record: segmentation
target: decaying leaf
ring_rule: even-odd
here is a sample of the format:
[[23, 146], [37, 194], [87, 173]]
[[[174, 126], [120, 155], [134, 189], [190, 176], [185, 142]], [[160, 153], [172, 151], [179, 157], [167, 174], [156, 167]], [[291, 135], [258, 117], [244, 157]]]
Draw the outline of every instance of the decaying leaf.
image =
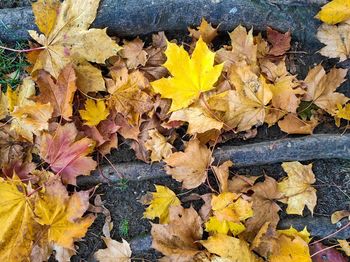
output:
[[168, 224], [152, 224], [152, 228], [151, 232], [153, 240], [152, 241], [152, 247], [164, 254], [170, 261], [191, 261], [194, 256], [201, 252], [199, 249], [200, 246], [198, 242], [202, 237], [201, 219], [193, 208], [184, 209], [182, 206], [174, 206], [170, 208], [170, 218]]
[[290, 49], [291, 37], [291, 32], [289, 31], [283, 34], [269, 27], [267, 27], [267, 39], [268, 41], [272, 46], [269, 51], [269, 54], [275, 56], [279, 56], [283, 55]]
[[168, 42], [168, 46], [165, 52], [167, 59], [166, 63], [164, 65], [169, 71], [172, 77], [159, 79], [151, 83], [152, 86], [155, 92], [160, 93], [162, 97], [172, 99], [172, 103], [170, 111], [175, 111], [187, 107], [197, 99], [198, 99], [201, 93], [213, 89], [221, 73], [223, 66], [222, 64], [214, 66], [214, 61], [215, 53], [211, 52], [201, 37], [197, 42], [197, 43], [191, 58], [184, 48], [172, 43]]
[[188, 143], [184, 152], [178, 152], [174, 153], [165, 159], [163, 161], [167, 164], [166, 168], [166, 172], [172, 176], [176, 181], [183, 182], [182, 186], [187, 189], [191, 189], [197, 187], [205, 181], [207, 177], [207, 169], [211, 164], [213, 162], [213, 158], [210, 150], [206, 146], [201, 144], [199, 140], [192, 140], [188, 142]]
[[312, 164], [307, 165], [303, 165], [298, 162], [286, 162], [282, 164], [282, 167], [287, 174], [288, 174], [288, 178], [286, 178], [281, 182], [278, 183], [278, 190], [282, 193], [285, 198], [280, 201], [284, 202], [288, 204], [287, 210], [287, 214], [295, 214], [302, 215], [305, 205], [313, 213], [314, 208], [316, 205], [317, 198], [316, 193], [316, 189], [311, 186], [316, 181], [315, 176], [312, 170]]
[[290, 134], [312, 134], [314, 129], [318, 124], [318, 120], [315, 118], [310, 119], [312, 120], [303, 120], [299, 118], [296, 114], [287, 114], [282, 120], [278, 121], [278, 125], [282, 131], [287, 133]]
[[49, 164], [51, 169], [62, 177], [63, 181], [68, 184], [76, 185], [76, 177], [80, 175], [89, 175], [90, 171], [95, 169], [97, 163], [90, 157], [86, 156], [91, 153], [94, 143], [92, 140], [85, 137], [79, 140], [76, 140], [78, 132], [73, 123], [68, 123], [63, 126], [58, 126], [54, 132], [50, 133], [46, 133], [42, 135], [40, 143], [40, 156]]
[[144, 213], [144, 217], [149, 219], [153, 219], [157, 217], [160, 219], [160, 224], [165, 224], [169, 222], [169, 210], [171, 206], [180, 206], [181, 204], [180, 200], [177, 197], [173, 191], [166, 187], [165, 186], [155, 185], [157, 191], [152, 193], [152, 198], [149, 204], [151, 204], [149, 206]]
[[160, 134], [158, 130], [154, 129], [153, 130], [149, 130], [148, 133], [150, 137], [150, 139], [145, 142], [145, 147], [149, 150], [151, 151], [151, 160], [152, 162], [156, 161], [160, 161], [165, 158], [169, 157], [172, 153], [173, 146], [169, 143], [167, 141], [165, 137], [161, 134]]
[[345, 81], [345, 77], [347, 73], [347, 69], [339, 69], [335, 68], [331, 69], [329, 73], [326, 73], [322, 65], [318, 65], [310, 70], [305, 80], [307, 87], [307, 91], [303, 99], [303, 100], [307, 101], [311, 101], [324, 110], [330, 114], [334, 114], [337, 108], [338, 103], [342, 105], [346, 103], [349, 99], [343, 94], [334, 91]]
[[220, 131], [223, 126], [223, 122], [214, 118], [210, 115], [206, 109], [199, 105], [193, 105], [187, 108], [178, 110], [172, 113], [169, 119], [169, 122], [174, 121], [181, 121], [188, 122], [188, 126], [187, 133], [193, 135], [197, 134], [201, 134], [214, 129]]
[[349, 121], [350, 121], [350, 103], [347, 104], [343, 106], [345, 107], [343, 107], [339, 104], [337, 105], [338, 109], [336, 113], [335, 114], [335, 121], [337, 126], [339, 127], [340, 125], [340, 120], [343, 119]]
[[331, 216], [331, 220], [332, 224], [335, 224], [341, 220], [346, 217], [347, 217], [349, 221], [350, 219], [350, 211], [346, 210], [342, 210], [338, 211], [335, 211]]
[[201, 241], [201, 244], [211, 253], [219, 255], [222, 259], [228, 259], [222, 261], [227, 261], [254, 262], [263, 261], [254, 255], [251, 251], [247, 242], [238, 238], [236, 238], [221, 234], [216, 234], [218, 235], [211, 236], [206, 240]]
[[106, 249], [101, 249], [97, 251], [94, 255], [97, 260], [101, 262], [116, 262], [114, 261], [123, 262], [130, 262], [131, 260], [131, 254], [132, 254], [129, 243], [123, 239], [122, 238], [122, 242], [119, 242], [108, 237], [104, 237], [103, 239], [107, 247]]
[[121, 58], [122, 56], [125, 60], [126, 58], [126, 64], [129, 69], [135, 69], [140, 65], [144, 66], [146, 64], [147, 60], [147, 52], [143, 50], [143, 48], [144, 44], [142, 40], [138, 38], [137, 38], [132, 41], [124, 41], [123, 49], [120, 52]]
[[40, 94], [34, 98], [35, 101], [43, 103], [50, 103], [53, 107], [53, 117], [62, 116], [65, 120], [69, 121], [73, 113], [73, 99], [76, 89], [76, 75], [74, 69], [72, 65], [67, 65], [61, 72], [58, 77], [57, 81], [49, 74], [45, 70], [40, 70], [38, 74], [37, 84], [39, 85]]
[[217, 196], [212, 196], [211, 204], [213, 212], [213, 216], [209, 218], [208, 222], [205, 224], [206, 228], [206, 231], [222, 234], [226, 234], [230, 231], [233, 235], [237, 235], [245, 230], [245, 226], [240, 222], [245, 220], [253, 215], [252, 205], [253, 204], [243, 199], [238, 195], [234, 193], [228, 192], [224, 192]]
[[190, 32], [190, 36], [197, 40], [200, 38], [202, 38], [204, 42], [208, 44], [212, 42], [212, 41], [218, 34], [218, 28], [213, 28], [211, 24], [207, 22], [203, 17], [200, 26], [195, 29], [188, 28], [189, 32]]
[[340, 239], [337, 240], [341, 248], [341, 251], [342, 249], [349, 258], [350, 256], [350, 246], [348, 241], [346, 240], [338, 240]]
[[86, 121], [83, 123], [89, 126], [95, 126], [99, 124], [99, 123], [107, 118], [109, 114], [109, 110], [106, 107], [106, 103], [102, 100], [98, 100], [96, 101], [92, 99], [87, 99], [85, 103], [85, 109], [83, 110], [79, 110], [80, 115], [83, 120]]
[[[233, 166], [233, 162], [231, 161], [225, 161], [224, 163], [219, 166], [214, 166], [212, 167], [213, 171], [219, 182], [220, 187], [220, 191], [221, 193], [226, 192], [228, 191], [229, 185], [229, 180], [228, 182], [229, 174], [229, 168]], [[232, 192], [231, 189], [230, 192]]]
[[[44, 47], [38, 56], [32, 70], [34, 74], [37, 70], [44, 69], [57, 79], [62, 69], [71, 62], [78, 64], [81, 59], [92, 62], [104, 64], [105, 60], [118, 52], [120, 48], [112, 39], [107, 36], [106, 29], [88, 29], [95, 18], [100, 0], [94, 0], [89, 1], [81, 0], [66, 0], [62, 3], [57, 0], [48, 1], [41, 0], [33, 4], [33, 10], [36, 20], [37, 25], [43, 34], [40, 35], [35, 31], [30, 30], [29, 33], [34, 40]], [[101, 91], [105, 90], [102, 74], [98, 77], [102, 80], [99, 86], [79, 86], [79, 75], [83, 75], [86, 77], [91, 74], [93, 66], [89, 63], [82, 67], [74, 67], [78, 73], [78, 87], [86, 92], [91, 91]]]

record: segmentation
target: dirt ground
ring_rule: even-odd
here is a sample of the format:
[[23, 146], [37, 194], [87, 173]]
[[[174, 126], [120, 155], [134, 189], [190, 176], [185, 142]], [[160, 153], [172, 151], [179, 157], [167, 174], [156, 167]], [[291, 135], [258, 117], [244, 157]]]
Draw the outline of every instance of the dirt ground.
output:
[[0, 3], [0, 9], [5, 8], [12, 8], [19, 7], [28, 6], [32, 3], [30, 2], [34, 2], [35, 1], [27, 0], [1, 0]]

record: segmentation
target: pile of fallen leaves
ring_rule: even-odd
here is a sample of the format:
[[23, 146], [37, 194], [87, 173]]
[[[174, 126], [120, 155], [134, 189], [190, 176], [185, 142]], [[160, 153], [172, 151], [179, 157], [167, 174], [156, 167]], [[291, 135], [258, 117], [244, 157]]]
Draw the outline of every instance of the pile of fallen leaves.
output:
[[[95, 219], [94, 208], [89, 202], [92, 191], [67, 192], [67, 185], [76, 185], [77, 176], [90, 174], [97, 166], [96, 158], [105, 157], [122, 142], [128, 143], [134, 150], [137, 157], [146, 162], [165, 161], [167, 173], [188, 189], [194, 189], [207, 181], [209, 168], [217, 179], [219, 190], [197, 197], [205, 202], [198, 212], [193, 208], [183, 208], [179, 199], [170, 189], [159, 185], [151, 197], [143, 201], [149, 205], [144, 216], [150, 219], [159, 218], [159, 224], [152, 224], [153, 247], [164, 254], [171, 261], [261, 261], [264, 257], [270, 261], [311, 261], [308, 244], [311, 239], [306, 229], [300, 232], [294, 229], [277, 230], [279, 202], [287, 204], [287, 213], [301, 215], [305, 206], [312, 212], [316, 204], [316, 191], [312, 186], [315, 180], [311, 165], [305, 166], [297, 162], [282, 163], [287, 177], [279, 182], [268, 176], [264, 178], [236, 176], [229, 180], [229, 168], [234, 164], [228, 161], [217, 166], [213, 165], [212, 149], [230, 133], [238, 137], [253, 138], [257, 127], [265, 123], [271, 126], [277, 124], [283, 132], [290, 134], [310, 134], [326, 114], [334, 117], [339, 127], [342, 119], [350, 120], [350, 105], [347, 97], [335, 91], [345, 80], [347, 69], [334, 68], [327, 72], [320, 64], [311, 69], [303, 81], [287, 71], [286, 54], [290, 48], [291, 35], [267, 28], [267, 40], [239, 25], [230, 34], [231, 44], [213, 52], [212, 40], [218, 35], [217, 30], [204, 20], [198, 29], [189, 29], [193, 42], [185, 47], [168, 41], [163, 33], [153, 34], [152, 43], [146, 47], [141, 39], [121, 42], [106, 35], [106, 29], [88, 29], [96, 16], [99, 0], [66, 0], [62, 3], [58, 0], [40, 0], [32, 5], [36, 23], [41, 33], [29, 31], [33, 40], [27, 59], [30, 64], [21, 85], [15, 89], [10, 86], [4, 87], [0, 97], [0, 168], [0, 217], [3, 227], [0, 233], [0, 261], [46, 261], [53, 251], [57, 260], [66, 262], [75, 252], [74, 242], [82, 238]], [[327, 44], [321, 51], [323, 55], [345, 59], [349, 56], [349, 25], [345, 22], [338, 25], [323, 25], [317, 34], [321, 41]], [[102, 261], [128, 260], [132, 253], [127, 242], [120, 243], [110, 238], [108, 231], [104, 230], [107, 249], [96, 252], [96, 258]], [[350, 18], [349, 12], [340, 18], [325, 19], [330, 11], [325, 6], [319, 18], [328, 23], [338, 23]], [[346, 251], [348, 243], [343, 241], [339, 243]], [[344, 6], [340, 0], [330, 4]]]

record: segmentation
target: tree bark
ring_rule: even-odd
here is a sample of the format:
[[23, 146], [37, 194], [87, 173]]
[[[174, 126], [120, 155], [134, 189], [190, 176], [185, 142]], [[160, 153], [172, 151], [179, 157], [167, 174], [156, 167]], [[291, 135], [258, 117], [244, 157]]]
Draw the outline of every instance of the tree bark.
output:
[[[301, 42], [316, 43], [315, 32], [320, 23], [314, 17], [326, 0], [190, 0], [101, 0], [100, 7], [93, 27], [102, 28], [108, 27], [109, 34], [124, 37], [142, 35], [160, 31], [186, 31], [188, 26], [197, 26], [203, 17], [215, 25], [220, 25], [219, 29], [223, 31], [229, 31], [240, 24], [259, 30], [265, 30], [267, 26], [283, 31], [291, 30], [294, 38]], [[0, 40], [7, 42], [25, 40], [29, 38], [27, 30], [36, 28], [32, 11], [30, 7], [22, 7], [24, 8], [6, 9], [0, 9]]]

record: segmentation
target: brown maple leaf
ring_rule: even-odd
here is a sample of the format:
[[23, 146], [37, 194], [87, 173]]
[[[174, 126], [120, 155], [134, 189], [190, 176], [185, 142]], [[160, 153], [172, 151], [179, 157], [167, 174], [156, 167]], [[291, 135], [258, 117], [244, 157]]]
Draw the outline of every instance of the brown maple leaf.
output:
[[76, 77], [73, 66], [69, 64], [62, 70], [56, 81], [52, 76], [42, 69], [38, 74], [38, 78], [36, 82], [39, 86], [40, 94], [33, 99], [42, 103], [50, 103], [54, 109], [53, 113], [53, 117], [62, 116], [65, 120], [69, 121], [73, 113], [73, 102], [74, 94], [77, 88], [75, 83]]
[[177, 152], [172, 154], [163, 161], [167, 164], [166, 168], [166, 172], [172, 176], [176, 181], [183, 182], [182, 186], [187, 189], [191, 189], [197, 187], [205, 181], [207, 177], [207, 169], [211, 164], [213, 162], [213, 158], [210, 150], [206, 146], [201, 144], [199, 140], [195, 139], [188, 142], [188, 143], [184, 152]]
[[138, 38], [135, 39], [131, 41], [124, 41], [123, 49], [119, 52], [121, 57], [122, 57], [126, 60], [126, 64], [129, 69], [136, 69], [139, 65], [143, 66], [146, 64], [147, 60], [147, 53], [143, 48], [144, 44], [142, 40]]
[[269, 51], [269, 54], [275, 56], [281, 56], [285, 54], [290, 48], [291, 38], [291, 32], [289, 31], [285, 33], [281, 33], [269, 27], [267, 27], [267, 39], [268, 41], [272, 46]]
[[170, 261], [177, 261], [181, 262], [189, 261], [201, 251], [199, 250], [200, 246], [198, 242], [202, 237], [202, 232], [201, 219], [197, 213], [192, 207], [187, 209], [180, 206], [172, 206], [169, 211], [170, 215], [170, 220], [168, 224], [152, 224], [151, 235], [152, 233], [152, 247], [164, 254]]

